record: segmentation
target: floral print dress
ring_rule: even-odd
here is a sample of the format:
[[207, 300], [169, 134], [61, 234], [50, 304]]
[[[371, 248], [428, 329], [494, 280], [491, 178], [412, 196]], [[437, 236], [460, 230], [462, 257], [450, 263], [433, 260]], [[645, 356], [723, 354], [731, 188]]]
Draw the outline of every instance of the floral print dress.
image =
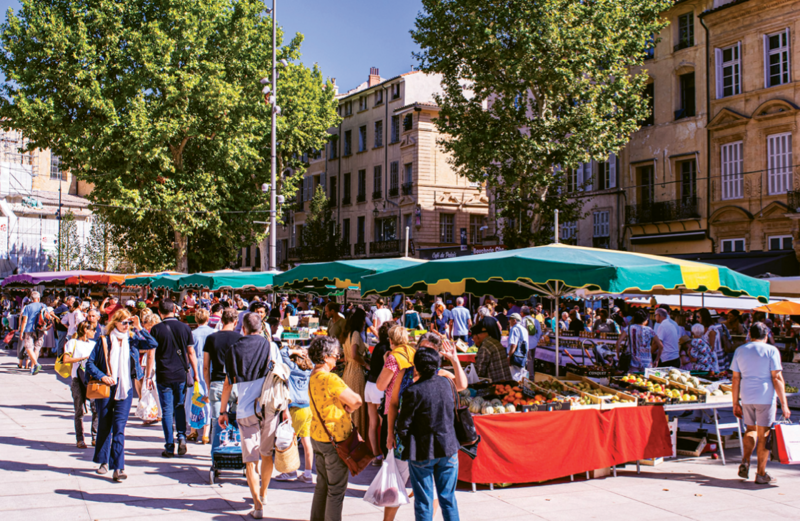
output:
[[690, 348], [689, 353], [692, 358], [696, 359], [693, 366], [693, 370], [698, 371], [719, 371], [717, 354], [715, 351], [709, 344], [705, 338], [693, 338], [690, 343]]

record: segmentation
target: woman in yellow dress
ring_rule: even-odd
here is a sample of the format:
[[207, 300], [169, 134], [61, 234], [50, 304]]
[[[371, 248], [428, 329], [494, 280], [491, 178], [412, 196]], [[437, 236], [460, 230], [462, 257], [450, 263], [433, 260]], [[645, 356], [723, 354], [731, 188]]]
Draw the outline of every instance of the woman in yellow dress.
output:
[[[366, 313], [363, 309], [357, 308], [346, 321], [343, 335], [345, 339], [344, 348], [345, 367], [342, 378], [349, 388], [358, 394], [363, 400], [365, 395], [365, 387], [366, 383], [365, 372], [369, 367], [365, 359], [367, 348], [362, 335], [366, 326]], [[360, 433], [364, 434], [368, 433], [368, 419], [366, 407], [361, 407], [352, 414], [353, 422]]]

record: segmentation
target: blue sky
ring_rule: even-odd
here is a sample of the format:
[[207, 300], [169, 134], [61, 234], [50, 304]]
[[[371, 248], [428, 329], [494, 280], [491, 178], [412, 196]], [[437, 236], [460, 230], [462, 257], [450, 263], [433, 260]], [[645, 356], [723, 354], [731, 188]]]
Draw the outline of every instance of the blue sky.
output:
[[[278, 23], [291, 35], [300, 31], [305, 37], [302, 61], [308, 65], [318, 63], [326, 77], [335, 77], [341, 91], [351, 89], [367, 79], [370, 67], [378, 67], [382, 77], [389, 78], [410, 70], [415, 61], [410, 54], [417, 49], [409, 34], [417, 14], [421, 9], [421, 0], [278, 0]], [[19, 8], [18, 0], [0, 0], [3, 21], [8, 7]], [[270, 6], [272, 0], [265, 0]]]

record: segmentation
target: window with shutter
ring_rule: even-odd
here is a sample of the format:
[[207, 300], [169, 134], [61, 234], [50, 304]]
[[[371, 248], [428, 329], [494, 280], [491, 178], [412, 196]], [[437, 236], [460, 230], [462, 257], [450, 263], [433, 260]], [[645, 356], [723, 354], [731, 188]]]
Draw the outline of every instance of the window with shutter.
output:
[[582, 186], [584, 191], [592, 191], [594, 186], [593, 171], [593, 162], [591, 161], [583, 164], [583, 179]]
[[716, 74], [717, 98], [719, 98], [736, 95], [741, 93], [741, 64], [740, 60], [741, 44], [738, 43], [729, 47], [715, 50], [716, 66]]
[[320, 178], [320, 184], [322, 185], [323, 189], [325, 192], [326, 197], [328, 197], [328, 193], [327, 192], [328, 188], [327, 183], [327, 176], [326, 172], [322, 172]]
[[743, 145], [742, 141], [726, 144], [721, 147], [722, 187], [722, 199], [725, 200], [742, 198], [743, 172], [743, 156], [742, 158]]
[[598, 212], [593, 212], [593, 237], [608, 237], [610, 229], [609, 224], [609, 211], [602, 211]]
[[375, 122], [374, 131], [374, 147], [383, 147], [383, 122], [384, 121], [380, 120]]
[[789, 28], [778, 33], [764, 36], [764, 45], [765, 55], [764, 59], [765, 79], [765, 87], [769, 87], [789, 83], [790, 79], [789, 42]]
[[769, 195], [782, 194], [792, 189], [791, 170], [792, 172], [792, 137], [791, 132], [767, 136], [768, 172], [768, 183]]

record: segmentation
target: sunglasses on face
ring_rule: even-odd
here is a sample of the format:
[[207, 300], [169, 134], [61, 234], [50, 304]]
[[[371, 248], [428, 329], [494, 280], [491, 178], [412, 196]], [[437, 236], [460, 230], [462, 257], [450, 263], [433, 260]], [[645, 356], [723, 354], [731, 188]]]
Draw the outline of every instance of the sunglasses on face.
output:
[[133, 321], [127, 320], [128, 321], [123, 321], [119, 323], [124, 326], [129, 326], [133, 324]]

